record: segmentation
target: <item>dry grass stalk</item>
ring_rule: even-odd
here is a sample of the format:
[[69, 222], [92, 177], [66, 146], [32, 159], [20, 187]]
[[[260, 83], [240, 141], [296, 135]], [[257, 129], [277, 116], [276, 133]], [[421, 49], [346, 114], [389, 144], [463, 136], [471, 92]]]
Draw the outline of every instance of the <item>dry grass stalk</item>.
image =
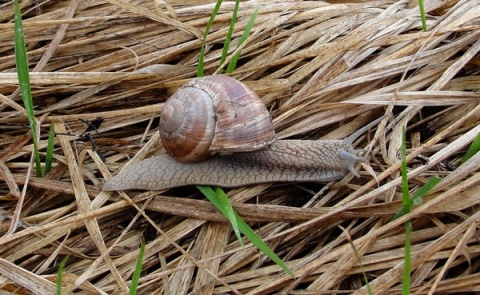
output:
[[[57, 135], [54, 168], [44, 179], [28, 176], [32, 147], [27, 118], [18, 95], [13, 50], [13, 16], [11, 3], [0, 5], [0, 178], [0, 289], [5, 292], [53, 294], [56, 267], [68, 253], [71, 257], [64, 274], [64, 290], [87, 294], [124, 293], [128, 289], [142, 238], [147, 242], [139, 294], [218, 294], [222, 293], [253, 294], [280, 293], [331, 294], [337, 292], [367, 293], [361, 272], [365, 270], [375, 294], [399, 294], [403, 263], [404, 221], [413, 220], [412, 294], [442, 294], [480, 291], [478, 229], [480, 194], [479, 154], [460, 166], [464, 151], [480, 131], [479, 66], [480, 6], [473, 0], [427, 1], [429, 33], [421, 31], [418, 9], [400, 1], [365, 1], [361, 3], [304, 1], [242, 1], [233, 41], [234, 47], [254, 9], [259, 5], [259, 14], [234, 76], [246, 82], [262, 97], [272, 114], [279, 138], [343, 138], [383, 113], [387, 116], [374, 133], [363, 136], [357, 144], [368, 151], [369, 164], [359, 165], [361, 178], [348, 177], [331, 184], [299, 184], [263, 185], [227, 190], [236, 210], [293, 270], [296, 277], [289, 276], [249, 244], [241, 247], [224, 218], [191, 187], [163, 192], [130, 192], [118, 194], [101, 192], [102, 180], [128, 163], [162, 152], [155, 129], [164, 100], [178, 87], [194, 76], [203, 32], [214, 4], [200, 1], [52, 1], [23, 1], [25, 35], [30, 64], [35, 66], [31, 74], [34, 103], [42, 131], [40, 147], [44, 152], [49, 122], [55, 122], [56, 131], [73, 135]], [[408, 153], [410, 190], [415, 191], [435, 175], [445, 178], [412, 213], [390, 223], [389, 219], [401, 207], [399, 150], [402, 127], [408, 125]], [[219, 59], [234, 3], [224, 3], [208, 38], [205, 70], [209, 75], [222, 71]], [[103, 117], [104, 123], [93, 133], [98, 151], [93, 151], [92, 142], [78, 140], [88, 126], [79, 119], [90, 121]], [[99, 152], [107, 157], [105, 163], [99, 158]]]

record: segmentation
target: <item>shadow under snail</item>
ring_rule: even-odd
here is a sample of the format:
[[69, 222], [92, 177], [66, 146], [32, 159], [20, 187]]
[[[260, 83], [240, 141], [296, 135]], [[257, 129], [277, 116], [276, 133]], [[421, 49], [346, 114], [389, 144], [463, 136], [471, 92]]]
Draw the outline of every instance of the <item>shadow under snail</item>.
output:
[[343, 140], [275, 140], [270, 114], [258, 96], [244, 84], [227, 76], [217, 75], [193, 79], [175, 92], [166, 102], [161, 113], [159, 132], [162, 144], [168, 153], [143, 160], [124, 169], [117, 175], [104, 183], [103, 190], [108, 191], [134, 189], [159, 190], [188, 185], [208, 185], [224, 187], [233, 187], [272, 182], [327, 182], [339, 179], [351, 172], [358, 176], [353, 166], [358, 162], [365, 162], [364, 158], [357, 155], [362, 151], [352, 148], [353, 141], [379, 120], [372, 122]]

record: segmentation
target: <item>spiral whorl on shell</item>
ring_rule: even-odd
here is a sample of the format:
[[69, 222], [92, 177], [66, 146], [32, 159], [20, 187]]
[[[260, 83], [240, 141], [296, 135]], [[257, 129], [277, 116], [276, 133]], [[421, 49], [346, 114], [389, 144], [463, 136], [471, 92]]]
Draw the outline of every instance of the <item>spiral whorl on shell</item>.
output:
[[200, 161], [210, 155], [249, 151], [265, 148], [276, 140], [268, 110], [258, 96], [244, 84], [227, 76], [217, 75], [193, 79], [175, 92], [167, 101], [162, 109], [160, 121], [160, 137], [163, 146], [170, 155], [181, 162], [195, 162]]

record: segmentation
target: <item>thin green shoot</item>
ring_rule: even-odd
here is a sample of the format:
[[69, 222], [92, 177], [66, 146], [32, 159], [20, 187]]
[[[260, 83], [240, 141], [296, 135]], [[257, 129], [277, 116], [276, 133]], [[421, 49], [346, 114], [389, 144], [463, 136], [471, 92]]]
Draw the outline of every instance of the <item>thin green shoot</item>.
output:
[[15, 59], [20, 90], [25, 109], [28, 117], [31, 128], [33, 143], [35, 163], [36, 174], [38, 177], [42, 176], [42, 173], [38, 148], [38, 138], [36, 130], [36, 121], [33, 108], [33, 102], [30, 85], [28, 64], [25, 45], [23, 27], [22, 19], [18, 0], [14, 1], [15, 18], [14, 31], [15, 29], [14, 37]]
[[138, 286], [143, 264], [143, 260], [145, 249], [145, 244], [143, 240], [142, 240], [135, 268], [132, 278], [131, 286], [130, 287], [129, 291], [129, 295], [133, 295], [137, 294], [137, 292]]
[[357, 259], [360, 270], [363, 276], [363, 278], [367, 288], [368, 294], [371, 295], [373, 294], [373, 292], [369, 283], [368, 278], [367, 276], [361, 260], [361, 257], [356, 247], [354, 242], [353, 242], [351, 237], [347, 230], [341, 226], [339, 226], [346, 236], [350, 245], [351, 245], [353, 251]]
[[222, 3], [222, 0], [217, 0], [216, 6], [215, 6], [213, 11], [207, 24], [203, 38], [199, 56], [199, 59], [197, 69], [197, 77], [203, 77], [204, 75], [204, 59], [206, 43], [209, 32], [216, 16]]
[[240, 231], [238, 225], [237, 219], [231, 203], [225, 193], [222, 189], [217, 187], [214, 191], [211, 187], [203, 186], [197, 186], [197, 189], [201, 191], [217, 209], [224, 214], [227, 219], [231, 224], [234, 231], [238, 239], [243, 246], [243, 242], [239, 233]]
[[53, 121], [50, 125], [49, 134], [48, 138], [47, 145], [45, 160], [45, 164], [44, 173], [45, 175], [49, 173], [51, 169], [53, 160], [54, 147], [55, 133], [54, 129], [54, 125]]
[[224, 44], [220, 61], [220, 64], [223, 64], [226, 59], [230, 45], [232, 36], [233, 34], [236, 21], [237, 17], [237, 13], [239, 8], [240, 1], [236, 0], [233, 12], [232, 17]]
[[[438, 176], [434, 176], [423, 186], [416, 192], [410, 200], [410, 203], [414, 206], [418, 206], [422, 204], [423, 202], [423, 197], [437, 184], [442, 180]], [[403, 207], [392, 217], [391, 221], [395, 220], [399, 218], [405, 214], [404, 208]]]
[[422, 27], [425, 32], [428, 30], [426, 22], [425, 9], [424, 5], [424, 1], [422, 0], [418, 0], [419, 7], [421, 19], [422, 21]]
[[[405, 223], [405, 235], [404, 258], [404, 265], [402, 287], [402, 295], [407, 295], [410, 293], [411, 265], [411, 238], [413, 226], [411, 220], [407, 220]], [[403, 126], [401, 151], [402, 159], [401, 173], [402, 175], [402, 196], [403, 210], [406, 215], [411, 211], [412, 206], [412, 202], [410, 196], [409, 190], [407, 169], [406, 154], [406, 133], [405, 126]]]
[[66, 256], [61, 262], [57, 271], [56, 284], [56, 293], [57, 295], [61, 295], [62, 293], [62, 284], [63, 274], [65, 267], [66, 264], [69, 258], [69, 256]]
[[[241, 37], [239, 39], [239, 43], [238, 41], [237, 48], [238, 48], [244, 43], [250, 34], [252, 28], [254, 24], [256, 17], [258, 13], [258, 6], [250, 18]], [[230, 62], [227, 68], [226, 72], [228, 73], [232, 73], [236, 66], [241, 53], [240, 49], [235, 55]]]
[[461, 162], [462, 164], [465, 162], [478, 152], [480, 151], [480, 133], [479, 133], [470, 146], [466, 153]]
[[227, 218], [230, 222], [237, 238], [241, 245], [243, 246], [243, 240], [242, 240], [238, 226], [237, 219], [235, 215], [235, 213], [231, 203], [228, 198], [228, 197], [222, 189], [216, 186], [215, 191], [217, 197], [220, 202], [220, 203], [226, 213]]
[[[293, 276], [293, 273], [290, 269], [265, 243], [261, 238], [257, 236], [255, 232], [244, 222], [238, 214], [234, 213], [234, 216], [238, 225], [238, 229], [260, 250], [268, 257], [278, 265], [283, 268], [286, 272]], [[222, 205], [218, 195], [210, 187], [202, 186], [196, 186], [217, 208], [228, 220], [228, 214]]]

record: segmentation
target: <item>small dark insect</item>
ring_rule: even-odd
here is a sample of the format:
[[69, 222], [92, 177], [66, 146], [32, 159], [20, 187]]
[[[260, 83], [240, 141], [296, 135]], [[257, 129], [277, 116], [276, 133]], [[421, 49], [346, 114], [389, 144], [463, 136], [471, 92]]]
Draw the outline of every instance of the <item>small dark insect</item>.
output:
[[105, 162], [106, 160], [105, 156], [99, 151], [97, 145], [97, 141], [92, 136], [90, 133], [84, 133], [81, 137], [82, 140], [84, 141], [91, 142], [92, 146], [92, 150], [96, 152], [102, 161]]
[[103, 123], [104, 119], [99, 117], [100, 118], [97, 118], [91, 122], [89, 122], [83, 119], [80, 119], [81, 121], [87, 125], [87, 127], [83, 134], [81, 135], [88, 133], [86, 132], [94, 131], [100, 136], [98, 129], [102, 123]]
[[90, 142], [92, 145], [92, 150], [95, 151], [102, 161], [105, 162], [106, 160], [105, 156], [98, 150], [98, 147], [96, 139], [92, 136], [91, 132], [94, 131], [97, 135], [101, 137], [101, 135], [98, 131], [98, 129], [104, 120], [103, 118], [97, 118], [89, 123], [87, 120], [81, 119], [79, 120], [81, 121], [87, 125], [87, 127], [84, 132], [80, 135], [70, 134], [66, 133], [68, 134], [55, 133], [58, 134], [65, 135], [74, 136], [78, 137], [80, 141]]
[[414, 158], [423, 164], [427, 164], [430, 161], [428, 157], [421, 155], [417, 155], [419, 156], [416, 157]]

